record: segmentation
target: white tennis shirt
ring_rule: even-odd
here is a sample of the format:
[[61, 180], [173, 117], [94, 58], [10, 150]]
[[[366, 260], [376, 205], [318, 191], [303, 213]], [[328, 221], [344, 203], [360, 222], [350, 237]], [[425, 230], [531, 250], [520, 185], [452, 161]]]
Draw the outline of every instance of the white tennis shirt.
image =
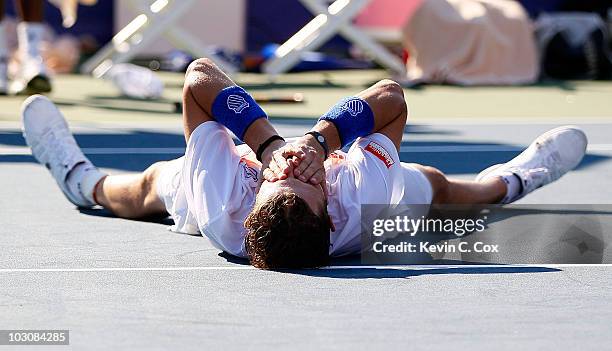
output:
[[[247, 145], [235, 146], [230, 134], [221, 124], [212, 121], [203, 123], [194, 130], [187, 144], [185, 156], [169, 162], [162, 170], [157, 182], [157, 191], [174, 221], [173, 230], [191, 234], [203, 234], [219, 249], [236, 256], [247, 257], [244, 242], [246, 230], [242, 224], [254, 205], [261, 164], [255, 160], [255, 155]], [[330, 233], [330, 256], [340, 256], [359, 252], [361, 248], [360, 236], [361, 230], [361, 204], [430, 204], [432, 197], [431, 185], [421, 172], [407, 164], [400, 162], [398, 152], [392, 141], [382, 134], [375, 133], [357, 140], [347, 153], [340, 151], [331, 154], [325, 164], [328, 193], [328, 212], [337, 230]]]

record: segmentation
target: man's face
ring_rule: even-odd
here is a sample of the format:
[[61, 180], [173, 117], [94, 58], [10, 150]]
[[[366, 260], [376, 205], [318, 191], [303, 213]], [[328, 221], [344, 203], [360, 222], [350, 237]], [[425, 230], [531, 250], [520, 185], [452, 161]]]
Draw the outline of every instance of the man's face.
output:
[[290, 174], [287, 179], [270, 182], [264, 180], [261, 185], [257, 194], [256, 203], [262, 203], [272, 196], [282, 192], [289, 192], [294, 193], [308, 204], [313, 213], [319, 214], [324, 212], [324, 208], [326, 204], [325, 192], [323, 190], [324, 183], [315, 185], [301, 181]]

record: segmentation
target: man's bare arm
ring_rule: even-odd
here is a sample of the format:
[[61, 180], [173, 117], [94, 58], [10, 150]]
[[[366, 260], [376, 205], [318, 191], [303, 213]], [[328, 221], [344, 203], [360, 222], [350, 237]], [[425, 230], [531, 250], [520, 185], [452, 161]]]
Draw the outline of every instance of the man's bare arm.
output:
[[[187, 141], [195, 129], [202, 123], [215, 120], [212, 113], [212, 107], [215, 99], [223, 89], [237, 85], [210, 60], [203, 58], [195, 61], [190, 65], [187, 71], [183, 93], [184, 102], [183, 107], [183, 116], [185, 137]], [[250, 125], [243, 136], [243, 140], [252, 150], [257, 151], [260, 145], [273, 136], [279, 134], [266, 118], [259, 118]], [[286, 178], [291, 169], [286, 160], [280, 157], [274, 163], [274, 170], [277, 178], [282, 179]], [[270, 144], [262, 154], [262, 162], [266, 169], [271, 160], [273, 151], [285, 145], [282, 140], [276, 140]]]
[[[401, 86], [396, 82], [389, 80], [382, 80], [371, 87], [361, 92], [356, 96], [367, 102], [374, 114], [374, 126], [372, 133], [378, 132], [388, 136], [399, 150], [407, 118], [407, 107]], [[297, 157], [297, 162], [294, 163], [294, 175], [301, 180], [317, 184], [324, 179], [323, 159], [325, 152], [323, 148], [312, 135], [305, 135], [297, 140], [294, 145], [287, 145], [284, 149], [284, 157]], [[330, 153], [342, 148], [340, 135], [337, 128], [331, 121], [321, 120], [311, 129], [320, 133], [325, 137]], [[316, 152], [309, 152], [309, 150], [316, 150]]]
[[[407, 117], [407, 106], [404, 97], [403, 90], [399, 84], [391, 80], [382, 80], [371, 87], [357, 94], [356, 96], [366, 101], [372, 110], [374, 117], [374, 128], [372, 133], [380, 133], [384, 134], [391, 139], [399, 150]], [[341, 147], [339, 134], [334, 124], [325, 120], [321, 120], [311, 129], [324, 135], [328, 143], [331, 152], [337, 150]], [[304, 137], [309, 140], [309, 145], [318, 146], [318, 150], [323, 152], [322, 148], [310, 134]]]

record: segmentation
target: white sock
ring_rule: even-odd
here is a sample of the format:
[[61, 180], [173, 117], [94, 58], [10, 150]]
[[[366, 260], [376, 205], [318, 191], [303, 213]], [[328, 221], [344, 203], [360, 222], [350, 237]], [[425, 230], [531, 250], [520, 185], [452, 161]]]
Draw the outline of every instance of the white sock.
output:
[[21, 52], [31, 58], [36, 58], [40, 57], [40, 44], [42, 41], [45, 29], [44, 25], [42, 23], [34, 22], [20, 22], [17, 27], [18, 41]]
[[522, 190], [522, 185], [521, 181], [518, 176], [511, 172], [506, 172], [502, 174], [501, 173], [500, 177], [504, 182], [506, 184], [507, 190], [506, 194], [500, 203], [505, 204], [512, 202], [512, 200], [518, 196]]
[[70, 172], [66, 181], [66, 184], [70, 192], [74, 195], [80, 195], [90, 203], [92, 204], [96, 204], [94, 193], [97, 183], [106, 175], [90, 163], [88, 162], [84, 162], [79, 164]]

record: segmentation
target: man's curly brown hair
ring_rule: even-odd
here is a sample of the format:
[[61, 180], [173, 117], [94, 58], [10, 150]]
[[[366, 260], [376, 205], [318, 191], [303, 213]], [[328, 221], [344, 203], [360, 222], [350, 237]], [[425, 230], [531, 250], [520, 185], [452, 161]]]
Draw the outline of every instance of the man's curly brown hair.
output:
[[262, 269], [283, 269], [314, 268], [329, 265], [330, 225], [330, 221], [326, 209], [321, 215], [316, 215], [304, 200], [293, 193], [282, 192], [273, 196], [257, 207], [249, 214], [245, 221], [247, 232], [245, 243], [250, 262], [254, 267]]

